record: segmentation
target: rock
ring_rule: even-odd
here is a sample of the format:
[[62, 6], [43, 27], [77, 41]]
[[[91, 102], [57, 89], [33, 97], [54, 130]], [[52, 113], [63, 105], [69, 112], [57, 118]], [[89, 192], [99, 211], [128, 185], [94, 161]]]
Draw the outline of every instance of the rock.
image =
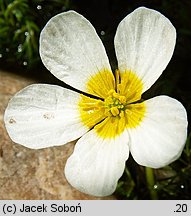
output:
[[34, 83], [38, 83], [38, 80], [23, 77], [10, 73], [4, 71], [0, 71], [0, 200], [11, 199], [76, 199], [116, 199], [112, 196], [101, 198], [86, 195], [76, 190], [69, 185], [64, 175], [64, 167], [67, 159], [72, 152], [75, 144], [74, 142], [63, 145], [65, 146], [54, 147], [38, 150], [29, 149], [22, 146], [11, 141], [4, 126], [3, 119], [3, 115], [9, 99], [18, 91], [28, 85]]

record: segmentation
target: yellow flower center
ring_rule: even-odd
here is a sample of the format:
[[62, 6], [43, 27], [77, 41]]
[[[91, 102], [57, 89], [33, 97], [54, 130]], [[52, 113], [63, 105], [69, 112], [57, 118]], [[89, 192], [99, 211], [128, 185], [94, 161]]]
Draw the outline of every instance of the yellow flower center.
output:
[[[104, 99], [103, 100], [95, 99], [82, 95], [79, 103], [79, 107], [81, 119], [84, 124], [89, 128], [94, 128], [98, 135], [104, 138], [111, 138], [115, 137], [119, 135], [126, 129], [130, 128], [134, 128], [138, 126], [144, 118], [146, 109], [144, 102], [140, 103], [134, 103], [141, 99], [141, 97], [143, 86], [142, 81], [138, 78], [136, 74], [130, 71], [126, 71], [122, 74], [118, 71], [116, 71], [116, 77], [115, 81], [111, 71], [103, 70], [91, 78], [87, 85], [88, 93], [95, 93], [93, 94], [99, 97]], [[102, 84], [100, 87], [100, 83]]]

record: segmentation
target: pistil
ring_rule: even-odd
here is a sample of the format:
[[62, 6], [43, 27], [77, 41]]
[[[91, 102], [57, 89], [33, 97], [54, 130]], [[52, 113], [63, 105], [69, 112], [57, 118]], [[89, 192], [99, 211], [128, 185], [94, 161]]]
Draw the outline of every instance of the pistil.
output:
[[105, 114], [108, 116], [114, 116], [114, 117], [118, 116], [122, 118], [123, 116], [124, 118], [124, 112], [127, 106], [127, 104], [126, 97], [115, 92], [116, 91], [112, 89], [112, 90], [109, 91], [108, 96], [105, 100], [104, 102]]

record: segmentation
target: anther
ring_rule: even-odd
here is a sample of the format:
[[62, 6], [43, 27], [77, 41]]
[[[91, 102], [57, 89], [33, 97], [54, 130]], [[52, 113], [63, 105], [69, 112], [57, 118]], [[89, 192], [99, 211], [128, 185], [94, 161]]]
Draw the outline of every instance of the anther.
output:
[[104, 115], [105, 113], [105, 116], [111, 117], [112, 115], [110, 111], [109, 110], [105, 110]]
[[113, 96], [113, 93], [116, 91], [113, 89], [111, 89], [108, 93], [109, 96]]
[[103, 105], [103, 101], [99, 100], [97, 102], [97, 106], [102, 106]]
[[121, 118], [124, 118], [124, 111], [121, 111], [119, 115]]
[[126, 103], [126, 97], [124, 96], [119, 96], [119, 100], [122, 104]]
[[120, 95], [118, 93], [114, 92], [113, 95], [113, 97], [119, 99]]
[[117, 116], [119, 113], [119, 109], [116, 107], [112, 107], [110, 110], [113, 116]]

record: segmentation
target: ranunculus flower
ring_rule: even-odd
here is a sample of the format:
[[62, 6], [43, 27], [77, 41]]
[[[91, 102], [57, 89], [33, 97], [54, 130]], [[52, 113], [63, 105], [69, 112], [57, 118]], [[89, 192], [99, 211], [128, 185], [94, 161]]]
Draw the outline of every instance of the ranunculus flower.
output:
[[[52, 18], [43, 29], [40, 36], [40, 53], [43, 63], [51, 73], [61, 80], [82, 92], [81, 94], [77, 92], [54, 85], [42, 84], [33, 84], [18, 92], [10, 101], [6, 110], [4, 119], [7, 130], [12, 140], [27, 147], [36, 149], [65, 144], [73, 140], [80, 138], [77, 142], [73, 153], [67, 161], [65, 168], [65, 175], [70, 184], [82, 192], [99, 196], [109, 195], [114, 192], [118, 180], [123, 173], [126, 161], [130, 152], [137, 163], [141, 165], [156, 168], [162, 167], [174, 161], [180, 156], [185, 143], [187, 132], [187, 118], [185, 109], [180, 102], [167, 96], [158, 96], [145, 101], [140, 101], [142, 94], [153, 85], [166, 67], [173, 54], [176, 38], [175, 28], [167, 18], [157, 11], [140, 7], [124, 18], [118, 26], [114, 41], [118, 66], [114, 76], [111, 69], [105, 49], [93, 26], [84, 17], [73, 11], [64, 12]], [[87, 96], [84, 92], [97, 97]]]

